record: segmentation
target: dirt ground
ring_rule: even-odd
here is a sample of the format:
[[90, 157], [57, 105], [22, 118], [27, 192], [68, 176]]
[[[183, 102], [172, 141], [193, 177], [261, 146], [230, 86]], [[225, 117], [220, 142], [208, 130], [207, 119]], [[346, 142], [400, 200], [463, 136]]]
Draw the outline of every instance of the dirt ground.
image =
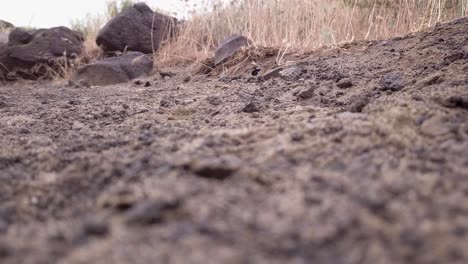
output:
[[318, 50], [288, 64], [290, 74], [285, 77], [262, 80], [248, 72], [237, 76], [193, 75], [182, 69], [170, 78], [150, 77], [148, 83], [85, 88], [68, 87], [51, 83], [7, 83], [0, 88], [0, 263], [65, 263], [308, 263], [343, 264], [366, 263], [468, 263], [468, 17], [421, 32], [390, 40], [344, 44], [340, 48]]

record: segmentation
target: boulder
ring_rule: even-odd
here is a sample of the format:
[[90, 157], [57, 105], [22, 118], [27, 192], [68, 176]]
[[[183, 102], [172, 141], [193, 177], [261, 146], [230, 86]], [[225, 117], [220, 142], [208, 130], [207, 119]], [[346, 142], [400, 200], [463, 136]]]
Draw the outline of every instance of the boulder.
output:
[[107, 58], [97, 62], [80, 67], [76, 72], [72, 78], [73, 81], [79, 81], [83, 80], [94, 86], [101, 86], [127, 82], [133, 79], [149, 74], [153, 68], [153, 60], [148, 56], [139, 52], [129, 52], [118, 57]]
[[148, 54], [160, 48], [162, 42], [175, 35], [176, 29], [177, 19], [153, 11], [144, 3], [138, 3], [126, 8], [119, 14], [108, 22], [100, 31], [95, 42], [106, 52], [125, 51], [136, 51]]
[[242, 46], [246, 46], [250, 43], [246, 37], [238, 35], [231, 35], [223, 40], [223, 41], [218, 47], [215, 52], [214, 57], [214, 65], [217, 66], [225, 62], [240, 50]]
[[65, 55], [70, 58], [79, 55], [82, 50], [82, 45], [84, 38], [81, 34], [66, 27], [54, 27], [56, 28], [33, 30], [25, 38], [21, 39], [19, 43], [16, 42], [16, 33], [18, 29], [13, 30], [10, 34], [9, 47], [10, 45], [10, 57], [17, 59], [24, 62], [37, 63], [46, 63], [54, 59], [61, 57]]
[[0, 48], [0, 62], [2, 66], [0, 70], [0, 78], [5, 78], [6, 75], [13, 76], [20, 76], [21, 78], [34, 79], [42, 77], [43, 71], [36, 71], [39, 65], [46, 65], [52, 67], [57, 66], [57, 59], [65, 57], [69, 59], [76, 57], [82, 52], [82, 45], [84, 38], [81, 34], [65, 27], [54, 27], [56, 28], [34, 30], [30, 31], [19, 28], [14, 29], [10, 34], [8, 45]]
[[8, 44], [11, 46], [19, 45], [23, 45], [29, 43], [33, 38], [35, 34], [40, 33], [41, 30], [29, 30], [22, 28], [17, 28], [11, 32], [9, 36], [9, 40]]

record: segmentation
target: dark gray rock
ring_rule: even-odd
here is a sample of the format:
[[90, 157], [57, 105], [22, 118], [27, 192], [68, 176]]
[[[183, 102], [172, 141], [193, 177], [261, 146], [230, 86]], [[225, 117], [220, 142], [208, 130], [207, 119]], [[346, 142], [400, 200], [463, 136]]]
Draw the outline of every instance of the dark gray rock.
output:
[[164, 79], [165, 78], [171, 78], [177, 75], [176, 74], [176, 73], [169, 71], [162, 71], [158, 73], [160, 74], [158, 75], [162, 76], [160, 77]]
[[292, 94], [296, 96], [296, 97], [300, 99], [305, 100], [312, 98], [314, 95], [314, 94], [316, 87], [307, 87], [309, 88], [305, 88], [299, 89]]
[[352, 80], [348, 78], [345, 78], [341, 79], [341, 80], [337, 82], [337, 86], [342, 89], [344, 89], [349, 88], [353, 86]]
[[279, 75], [284, 79], [290, 81], [295, 81], [299, 79], [302, 74], [303, 73], [301, 68], [297, 67], [289, 67], [279, 72]]
[[30, 35], [20, 43], [15, 43], [15, 32], [22, 29], [16, 29], [10, 33], [10, 39], [9, 43], [10, 49], [10, 57], [26, 62], [38, 63], [45, 62], [64, 56], [71, 57], [75, 56], [81, 53], [82, 49], [82, 45], [84, 38], [80, 33], [64, 27], [57, 27], [53, 28], [36, 30], [30, 33]]
[[119, 14], [108, 22], [100, 31], [95, 42], [106, 52], [121, 51], [136, 51], [148, 54], [159, 49], [163, 41], [175, 36], [176, 32], [177, 19], [152, 11], [145, 3], [137, 3], [130, 7], [126, 8]]
[[353, 96], [352, 98], [351, 96], [350, 102], [348, 106], [348, 111], [354, 113], [358, 113], [362, 112], [364, 108], [369, 102], [369, 98], [366, 96]]
[[2, 66], [0, 69], [0, 78], [10, 78], [10, 76], [17, 76], [28, 79], [36, 79], [43, 76], [46, 73], [44, 69], [36, 66], [41, 65], [45, 65], [49, 67], [56, 67], [58, 64], [57, 59], [62, 58], [70, 59], [74, 58], [80, 54], [82, 50], [82, 45], [84, 38], [80, 33], [65, 27], [54, 27], [56, 28], [34, 30], [30, 31], [21, 28], [17, 28], [10, 33], [8, 46], [0, 46], [0, 62]]
[[451, 108], [461, 108], [468, 109], [468, 94], [463, 94], [461, 95], [455, 95], [451, 96], [445, 100], [444, 105]]
[[215, 158], [207, 159], [202, 159], [194, 161], [190, 165], [190, 169], [198, 176], [204, 178], [215, 180], [224, 180], [230, 177], [239, 169], [240, 162], [235, 156], [223, 156]]
[[283, 68], [279, 67], [277, 68], [276, 68], [269, 70], [262, 75], [262, 80], [266, 81], [272, 78], [278, 77], [280, 76], [280, 72], [283, 71]]
[[214, 59], [214, 65], [217, 66], [223, 63], [224, 63], [235, 54], [243, 47], [248, 45], [249, 43], [248, 39], [246, 37], [238, 35], [234, 35], [227, 37], [218, 47], [215, 52]]
[[222, 99], [218, 96], [210, 96], [205, 99], [209, 102], [208, 103], [214, 106], [218, 106], [222, 104], [223, 103]]
[[109, 234], [110, 230], [110, 227], [108, 222], [103, 218], [97, 217], [98, 216], [93, 216], [85, 219], [83, 223], [82, 228], [83, 235], [94, 237], [103, 237]]
[[148, 200], [142, 201], [137, 204], [132, 208], [125, 214], [125, 220], [127, 224], [132, 225], [149, 225], [156, 224], [160, 223], [164, 221], [168, 218], [182, 206], [182, 201], [176, 199], [172, 200], [165, 201], [157, 200]]
[[139, 52], [129, 52], [118, 57], [107, 58], [97, 62], [80, 67], [71, 79], [76, 81], [83, 80], [87, 81], [90, 85], [101, 86], [127, 82], [138, 77], [144, 76], [150, 73], [153, 68], [153, 63], [151, 57]]
[[403, 73], [397, 72], [392, 72], [394, 73], [389, 73], [383, 76], [380, 81], [380, 85], [382, 90], [387, 91], [398, 91], [404, 88], [405, 86], [405, 77]]
[[41, 30], [29, 30], [22, 28], [17, 28], [11, 32], [9, 36], [9, 40], [8, 45], [13, 46], [17, 45], [21, 45], [29, 43], [33, 38], [35, 34], [40, 33]]
[[260, 109], [259, 108], [257, 104], [253, 102], [249, 102], [251, 103], [248, 103], [243, 107], [242, 112], [249, 113], [259, 112]]

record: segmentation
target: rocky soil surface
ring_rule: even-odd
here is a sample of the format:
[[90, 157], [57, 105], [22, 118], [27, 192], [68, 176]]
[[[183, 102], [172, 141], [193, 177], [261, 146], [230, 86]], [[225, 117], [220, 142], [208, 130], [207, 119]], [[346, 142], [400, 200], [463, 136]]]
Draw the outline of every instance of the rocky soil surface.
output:
[[0, 263], [267, 263], [468, 263], [468, 147], [468, 18], [463, 18], [420, 33], [385, 41], [359, 42], [313, 52], [289, 65], [280, 77], [262, 81], [248, 73], [236, 77], [195, 75], [183, 70], [162, 78], [156, 76], [137, 84], [96, 87], [69, 87], [48, 83], [7, 83], [0, 86]]

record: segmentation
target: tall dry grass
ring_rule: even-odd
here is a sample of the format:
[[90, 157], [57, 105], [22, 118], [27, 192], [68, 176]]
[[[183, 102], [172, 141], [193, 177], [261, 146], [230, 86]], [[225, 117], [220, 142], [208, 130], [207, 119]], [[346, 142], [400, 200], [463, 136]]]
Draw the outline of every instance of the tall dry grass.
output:
[[223, 1], [212, 1], [208, 0], [203, 3], [207, 7], [202, 11], [193, 12], [183, 24], [178, 38], [160, 50], [157, 60], [163, 63], [167, 62], [184, 60], [189, 61], [199, 61], [210, 56], [213, 50], [223, 38], [232, 34], [241, 34], [249, 37], [255, 45], [276, 47], [284, 51], [301, 51], [313, 49], [325, 45], [335, 45], [341, 42], [346, 42], [356, 40], [389, 38], [397, 35], [401, 35], [431, 26], [438, 22], [454, 19], [468, 14], [468, 0], [232, 0], [227, 4]]

